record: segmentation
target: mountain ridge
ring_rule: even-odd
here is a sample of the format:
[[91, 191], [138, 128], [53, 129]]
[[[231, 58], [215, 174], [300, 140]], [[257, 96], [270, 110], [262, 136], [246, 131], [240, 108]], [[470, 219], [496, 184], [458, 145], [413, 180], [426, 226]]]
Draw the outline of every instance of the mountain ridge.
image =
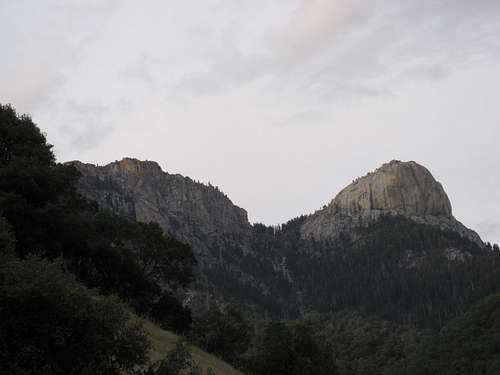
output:
[[216, 187], [197, 182], [188, 177], [163, 171], [157, 162], [151, 161], [143, 161], [132, 158], [125, 158], [102, 166], [74, 161], [67, 163], [75, 166], [83, 176], [79, 183], [79, 189], [88, 198], [97, 202], [100, 207], [108, 209], [123, 216], [140, 221], [157, 221], [163, 230], [181, 240], [189, 243], [197, 250], [198, 260], [209, 263], [213, 261], [208, 248], [212, 243], [220, 241], [220, 236], [230, 236], [247, 237], [250, 227], [246, 210], [233, 204], [231, 200]]
[[[269, 227], [248, 221], [247, 212], [236, 205], [216, 187], [195, 182], [191, 178], [164, 172], [156, 162], [126, 158], [103, 166], [70, 161], [82, 174], [77, 187], [84, 196], [97, 202], [100, 208], [107, 209], [133, 220], [158, 222], [166, 233], [191, 245], [198, 263], [196, 282], [184, 299], [194, 313], [205, 311], [215, 301], [231, 301], [276, 316], [287, 318], [300, 316], [311, 309], [326, 312], [352, 308], [378, 313], [401, 322], [435, 322], [463, 305], [474, 293], [474, 283], [462, 283], [463, 295], [450, 301], [455, 307], [451, 310], [443, 304], [443, 313], [422, 307], [422, 301], [416, 299], [401, 311], [397, 299], [401, 291], [395, 287], [402, 282], [415, 293], [422, 287], [424, 296], [439, 305], [439, 299], [447, 299], [456, 287], [454, 279], [447, 278], [450, 267], [460, 269], [485, 251], [486, 247], [477, 233], [465, 227], [453, 217], [450, 202], [443, 188], [425, 168], [414, 162], [393, 161], [347, 186], [326, 207], [310, 215], [305, 215], [278, 226]], [[423, 268], [432, 273], [428, 276], [448, 283], [437, 291], [419, 275]], [[388, 168], [395, 171], [379, 180], [380, 173]], [[386, 307], [395, 302], [396, 313]], [[419, 199], [428, 199], [427, 204], [419, 204]], [[387, 276], [388, 263], [393, 271]], [[379, 304], [386, 297], [386, 304]], [[356, 292], [344, 294], [351, 289]]]
[[[325, 211], [336, 214], [358, 218], [376, 219], [382, 214], [401, 214], [421, 222], [426, 222], [432, 225], [443, 225], [442, 220], [433, 220], [432, 217], [446, 218], [444, 225], [449, 228], [458, 232], [481, 244], [483, 243], [478, 234], [466, 227], [457, 221], [460, 225], [455, 227], [449, 225], [451, 221], [456, 221], [452, 213], [451, 203], [441, 184], [436, 181], [428, 169], [413, 161], [404, 162], [397, 160], [393, 160], [357, 179], [345, 187], [333, 198], [329, 204], [313, 213], [302, 215], [312, 218]], [[353, 208], [352, 204], [356, 199], [346, 197], [346, 193], [354, 187], [361, 185], [363, 181], [378, 175], [393, 166], [412, 166], [417, 168], [411, 168], [413, 175], [416, 170], [423, 171], [427, 174], [426, 178], [432, 180], [431, 187], [439, 191], [437, 200], [441, 206], [437, 211], [431, 207], [430, 211], [425, 210], [426, 204], [424, 200], [423, 209], [418, 209], [419, 200], [415, 199], [410, 205], [414, 210], [408, 210], [403, 197], [401, 201], [402, 207], [380, 207], [373, 203], [372, 189], [362, 192], [361, 198], [369, 196], [370, 208], [363, 210], [367, 207]], [[110, 202], [103, 202], [101, 197], [89, 186], [89, 178], [93, 177], [104, 181], [106, 174], [117, 177], [122, 178], [128, 175], [140, 175], [149, 172], [154, 172], [152, 174], [169, 176], [172, 180], [184, 181], [201, 189], [213, 189], [214, 192], [219, 193], [227, 200], [227, 204], [239, 211], [238, 220], [243, 227], [253, 226], [248, 219], [248, 214], [246, 210], [233, 203], [227, 195], [221, 192], [218, 187], [198, 182], [187, 176], [179, 174], [172, 174], [163, 170], [157, 162], [148, 160], [142, 160], [128, 157], [124, 157], [119, 161], [115, 161], [102, 166], [98, 166], [91, 163], [84, 163], [77, 160], [66, 162], [77, 168], [83, 176], [80, 183], [80, 190], [88, 197], [104, 206], [110, 205]], [[127, 207], [126, 211], [119, 214], [129, 217], [133, 217], [133, 207]], [[343, 200], [348, 200], [347, 204], [340, 205], [339, 210], [339, 203]], [[316, 237], [310, 230], [304, 230], [305, 235], [312, 234]], [[142, 214], [136, 213], [138, 221], [142, 219]], [[163, 224], [164, 229], [168, 230], [171, 225]], [[419, 179], [415, 178], [416, 185], [419, 189]], [[366, 204], [362, 199], [358, 199], [357, 203]], [[436, 204], [436, 199], [431, 199], [432, 204]], [[112, 207], [113, 210], [120, 207]]]

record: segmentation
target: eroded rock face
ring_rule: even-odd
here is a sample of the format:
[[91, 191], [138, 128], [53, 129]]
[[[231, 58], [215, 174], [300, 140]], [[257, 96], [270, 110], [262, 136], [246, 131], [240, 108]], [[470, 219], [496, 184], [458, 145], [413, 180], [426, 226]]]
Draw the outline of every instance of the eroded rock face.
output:
[[426, 168], [412, 161], [406, 162], [393, 161], [385, 164], [374, 172], [358, 179], [344, 189], [337, 195], [332, 203], [332, 208], [335, 213], [352, 216], [357, 215], [370, 210], [391, 211], [407, 216], [423, 216], [427, 215], [452, 217], [452, 210], [450, 202], [441, 184], [437, 182]]
[[176, 238], [191, 244], [202, 267], [217, 262], [221, 248], [238, 248], [243, 252], [251, 229], [245, 210], [234, 205], [229, 198], [215, 187], [202, 184], [180, 175], [175, 175], [164, 172], [156, 162], [126, 158], [103, 166], [97, 166], [76, 161], [71, 163], [83, 174], [79, 182], [79, 190], [90, 199], [96, 201], [101, 208], [106, 208], [116, 213], [134, 220], [145, 222], [154, 221], [159, 223], [163, 230]]
[[302, 228], [302, 232], [305, 237], [311, 236], [317, 239], [337, 236], [341, 232], [352, 232], [352, 228], [358, 226], [365, 226], [384, 214], [399, 214], [419, 222], [437, 225], [454, 230], [478, 243], [482, 243], [478, 235], [465, 227], [453, 217], [451, 203], [442, 186], [426, 168], [413, 161], [408, 162], [392, 161], [383, 165], [373, 172], [354, 181], [340, 192], [327, 207], [311, 215]]

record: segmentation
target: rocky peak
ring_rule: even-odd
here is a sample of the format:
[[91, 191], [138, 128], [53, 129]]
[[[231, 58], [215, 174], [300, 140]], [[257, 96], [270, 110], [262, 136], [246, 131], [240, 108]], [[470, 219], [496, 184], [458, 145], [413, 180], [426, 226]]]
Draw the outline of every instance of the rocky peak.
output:
[[424, 216], [428, 215], [452, 217], [452, 210], [450, 202], [441, 184], [435, 180], [431, 173], [424, 167], [413, 161], [403, 162], [394, 160], [383, 165], [375, 171], [357, 179], [338, 194], [330, 205], [332, 210], [336, 213], [351, 216], [362, 215], [368, 211], [390, 211], [409, 216]]
[[143, 161], [133, 158], [124, 157], [122, 160], [113, 162], [103, 166], [96, 165], [79, 161], [72, 161], [65, 163], [75, 166], [83, 175], [85, 177], [89, 175], [96, 176], [100, 175], [102, 176], [107, 175], [115, 177], [136, 176], [136, 177], [147, 174], [152, 175], [159, 175], [164, 173], [158, 163], [154, 161]]
[[478, 235], [473, 231], [466, 228], [453, 217], [451, 203], [442, 186], [425, 167], [413, 161], [405, 162], [395, 160], [384, 164], [373, 172], [355, 180], [338, 194], [329, 205], [310, 216], [301, 230], [304, 236], [311, 236], [315, 238], [334, 237], [341, 232], [352, 232], [353, 226], [366, 225], [384, 214], [395, 214], [402, 215], [417, 221], [452, 229], [482, 244]]
[[81, 172], [82, 177], [79, 181], [79, 189], [82, 194], [98, 203], [101, 208], [105, 208], [131, 219], [145, 222], [152, 221], [158, 222], [165, 232], [192, 245], [199, 261], [212, 263], [219, 254], [213, 254], [210, 248], [218, 248], [221, 242], [237, 245], [249, 235], [251, 228], [245, 210], [233, 204], [230, 199], [216, 187], [202, 184], [184, 176], [164, 172], [156, 162], [139, 160], [131, 158], [126, 158], [103, 166], [97, 166], [76, 161], [71, 163]]
[[163, 173], [161, 168], [157, 162], [153, 161], [142, 161], [137, 159], [131, 158], [124, 158], [120, 161], [108, 164], [112, 173], [119, 175], [130, 175], [134, 174], [137, 175], [146, 173], [159, 174]]

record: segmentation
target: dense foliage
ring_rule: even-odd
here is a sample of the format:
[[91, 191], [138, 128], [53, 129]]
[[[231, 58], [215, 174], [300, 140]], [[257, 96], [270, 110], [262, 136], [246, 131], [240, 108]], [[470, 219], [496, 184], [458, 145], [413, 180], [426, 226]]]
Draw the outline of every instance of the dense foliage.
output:
[[479, 302], [464, 314], [454, 319], [438, 334], [429, 336], [424, 340], [410, 360], [408, 366], [396, 370], [405, 372], [410, 375], [431, 375], [435, 374], [446, 375], [492, 375], [500, 373], [500, 294], [495, 294]]
[[291, 322], [287, 324], [284, 322], [274, 321], [265, 325], [263, 332], [256, 339], [256, 343], [253, 352], [248, 361], [248, 368], [250, 373], [261, 375], [300, 375], [305, 374], [328, 375], [336, 375], [337, 373], [332, 352], [328, 347], [319, 345], [317, 341], [312, 337], [311, 331], [307, 326], [300, 322]]
[[251, 335], [251, 327], [248, 321], [244, 317], [241, 311], [235, 306], [230, 305], [222, 308], [215, 306], [209, 309], [206, 313], [195, 320], [191, 334], [191, 340], [200, 347], [233, 364], [237, 364], [239, 358], [247, 349], [250, 343]]
[[59, 263], [54, 263], [30, 257], [26, 260], [10, 260], [0, 266], [0, 348], [0, 373], [12, 375], [37, 374], [113, 374], [133, 373], [135, 366], [145, 364], [148, 342], [141, 326], [131, 321], [129, 311], [113, 298], [99, 296], [87, 289], [61, 270]]
[[97, 212], [77, 217], [73, 224], [73, 231], [67, 235], [67, 241], [73, 243], [63, 255], [67, 265], [79, 279], [87, 285], [98, 288], [105, 294], [116, 294], [123, 300], [131, 305], [138, 313], [147, 315], [165, 327], [178, 331], [186, 331], [191, 321], [189, 311], [184, 308], [172, 293], [187, 286], [192, 279], [192, 267], [194, 260], [190, 247], [169, 237], [165, 237], [156, 223], [135, 223], [106, 212]]
[[500, 295], [496, 294], [485, 298], [475, 304], [464, 313], [453, 319], [439, 331], [419, 330], [409, 326], [402, 326], [377, 318], [354, 312], [343, 312], [335, 314], [312, 314], [303, 319], [318, 342], [331, 349], [340, 375], [366, 374], [373, 375], [491, 375], [500, 373]]
[[246, 320], [248, 325], [252, 321], [251, 339], [244, 353], [233, 358], [229, 361], [246, 373], [255, 375], [282, 374], [378, 375], [490, 375], [499, 373], [500, 353], [499, 339], [500, 331], [500, 295], [493, 295], [482, 300], [463, 314], [453, 319], [439, 331], [419, 330], [412, 326], [396, 324], [373, 316], [353, 311], [344, 311], [332, 314], [310, 313], [300, 320], [288, 321], [261, 319]]
[[376, 315], [395, 322], [433, 328], [440, 328], [451, 318], [462, 312], [475, 301], [500, 290], [500, 253], [491, 248], [484, 248], [453, 231], [415, 222], [400, 216], [386, 216], [369, 226], [360, 228], [354, 237], [345, 236], [333, 241], [318, 241], [302, 238], [300, 234], [301, 218], [293, 220], [279, 228], [256, 226], [257, 233], [252, 247], [265, 257], [271, 254], [277, 259], [282, 259], [280, 267], [283, 278], [292, 282], [276, 282], [276, 267], [260, 268], [261, 272], [266, 272], [273, 294], [288, 296], [288, 305], [292, 309], [280, 313], [282, 317], [299, 315], [300, 311], [316, 310], [322, 312], [335, 312], [348, 309]]
[[417, 348], [421, 340], [421, 333], [414, 328], [407, 326], [402, 326], [371, 316], [355, 312], [344, 311], [336, 314], [311, 314], [305, 317], [304, 322], [314, 335], [316, 339], [332, 350], [339, 375], [365, 375], [390, 374], [395, 365], [401, 366], [406, 363], [407, 359]]
[[12, 235], [10, 227], [3, 217], [0, 216], [0, 263], [4, 262], [8, 259], [14, 256], [15, 252], [14, 248], [15, 240], [13, 235]]

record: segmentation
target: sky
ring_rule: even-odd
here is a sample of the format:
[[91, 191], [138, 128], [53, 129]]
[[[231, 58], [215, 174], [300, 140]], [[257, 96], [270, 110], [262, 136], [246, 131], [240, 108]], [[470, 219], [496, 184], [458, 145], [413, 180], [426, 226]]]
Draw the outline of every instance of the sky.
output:
[[235, 203], [248, 211], [250, 221], [276, 225], [301, 214], [311, 213], [330, 201], [347, 183], [393, 159], [414, 160], [428, 168], [449, 194], [455, 218], [479, 232], [485, 241], [500, 243], [500, 0], [155, 0], [133, 1], [105, 0], [0, 0], [0, 103], [10, 103], [21, 113], [29, 113], [54, 146], [59, 161], [78, 160], [101, 165], [126, 157], [155, 160], [169, 173], [179, 173], [220, 187]]

